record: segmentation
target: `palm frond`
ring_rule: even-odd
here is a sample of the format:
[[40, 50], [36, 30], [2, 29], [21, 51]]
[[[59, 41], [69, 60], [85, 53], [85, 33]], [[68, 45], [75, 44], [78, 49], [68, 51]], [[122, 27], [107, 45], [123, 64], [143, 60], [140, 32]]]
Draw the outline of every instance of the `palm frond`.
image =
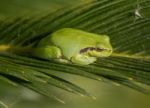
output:
[[[142, 0], [137, 2], [137, 0], [98, 0], [84, 5], [68, 9], [64, 9], [58, 10], [52, 13], [42, 13], [28, 17], [22, 17], [13, 19], [9, 18], [1, 19], [0, 26], [0, 45], [3, 46], [8, 45], [14, 47], [23, 47], [30, 46], [35, 43], [36, 43], [42, 38], [53, 32], [58, 29], [66, 27], [75, 28], [81, 29], [87, 31], [100, 34], [106, 34], [110, 36], [112, 45], [114, 49], [114, 53], [111, 57], [105, 58], [101, 58], [95, 63], [91, 65], [87, 66], [81, 66], [70, 64], [63, 64], [52, 61], [46, 61], [29, 56], [23, 56], [10, 53], [3, 52], [2, 47], [0, 47], [0, 79], [5, 81], [11, 84], [19, 84], [34, 90], [40, 93], [49, 97], [52, 97], [60, 101], [63, 101], [49, 93], [49, 89], [53, 86], [66, 90], [70, 92], [82, 95], [92, 96], [83, 89], [72, 83], [60, 77], [57, 73], [68, 73], [82, 76], [97, 80], [102, 81], [109, 83], [116, 83], [128, 86], [142, 92], [149, 94], [150, 92], [148, 88], [150, 80], [150, 47], [149, 49], [150, 43], [150, 12], [150, 0]], [[137, 13], [138, 12], [142, 17], [138, 16]], [[141, 85], [147, 85], [146, 87]]]

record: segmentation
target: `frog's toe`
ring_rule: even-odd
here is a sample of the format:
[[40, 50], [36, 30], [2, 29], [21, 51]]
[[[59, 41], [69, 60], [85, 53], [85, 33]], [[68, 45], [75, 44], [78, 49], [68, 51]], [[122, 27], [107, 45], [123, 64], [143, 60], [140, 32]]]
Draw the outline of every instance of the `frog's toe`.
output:
[[83, 65], [87, 65], [92, 63], [96, 61], [96, 58], [94, 57], [90, 57], [86, 55], [79, 55], [71, 57], [71, 62], [76, 64]]
[[72, 63], [68, 60], [59, 58], [60, 59], [53, 59], [57, 62], [58, 62], [66, 64]]

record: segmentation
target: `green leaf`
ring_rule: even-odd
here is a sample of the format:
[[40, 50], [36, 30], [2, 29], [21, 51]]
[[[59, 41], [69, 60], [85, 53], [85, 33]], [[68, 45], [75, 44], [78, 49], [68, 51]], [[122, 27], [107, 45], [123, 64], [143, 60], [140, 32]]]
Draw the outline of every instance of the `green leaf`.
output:
[[[45, 12], [27, 17], [11, 18], [7, 18], [1, 19], [0, 24], [0, 70], [1, 80], [6, 80], [9, 84], [11, 80], [11, 82], [25, 86], [38, 92], [49, 97], [52, 97], [60, 101], [57, 97], [49, 93], [51, 86], [54, 86], [68, 91], [76, 94], [91, 96], [91, 95], [81, 88], [74, 84], [60, 77], [58, 73], [68, 73], [76, 75], [82, 76], [112, 84], [116, 83], [118, 84], [125, 85], [129, 87], [144, 93], [150, 94], [149, 86], [150, 84], [150, 30], [150, 6], [150, 0], [143, 0], [139, 1], [135, 0], [98, 0], [76, 7], [58, 10], [52, 13]], [[44, 37], [56, 30], [65, 27], [76, 28], [95, 33], [102, 34], [106, 34], [110, 36], [112, 45], [114, 49], [114, 53], [110, 57], [106, 58], [101, 58], [95, 63], [91, 65], [87, 66], [81, 66], [70, 64], [64, 64], [52, 61], [48, 61], [36, 58], [30, 55], [18, 54], [22, 52], [20, 48], [16, 53], [15, 47], [26, 48], [30, 47], [37, 43]], [[11, 52], [7, 52], [8, 49], [12, 51]]]

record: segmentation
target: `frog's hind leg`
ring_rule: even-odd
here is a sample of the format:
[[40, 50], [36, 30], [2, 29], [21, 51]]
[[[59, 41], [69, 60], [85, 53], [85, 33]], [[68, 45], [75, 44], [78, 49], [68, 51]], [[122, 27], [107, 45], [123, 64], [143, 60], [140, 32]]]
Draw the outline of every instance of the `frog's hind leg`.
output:
[[33, 54], [34, 56], [44, 59], [49, 60], [54, 59], [58, 59], [62, 57], [61, 51], [60, 48], [59, 48], [55, 46], [46, 46], [42, 47], [39, 47], [34, 49]]
[[79, 53], [79, 55], [71, 57], [71, 62], [75, 63], [76, 64], [83, 65], [87, 65], [92, 63], [96, 61], [96, 58], [94, 57], [90, 57], [86, 55], [80, 55]]

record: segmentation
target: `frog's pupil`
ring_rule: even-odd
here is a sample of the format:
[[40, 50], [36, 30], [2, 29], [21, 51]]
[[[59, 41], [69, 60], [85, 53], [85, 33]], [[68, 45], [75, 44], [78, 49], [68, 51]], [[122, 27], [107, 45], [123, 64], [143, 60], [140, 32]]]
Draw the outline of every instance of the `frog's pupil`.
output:
[[95, 50], [99, 52], [101, 52], [106, 49], [98, 48], [91, 47], [87, 47], [85, 48], [80, 50], [80, 53], [84, 53], [90, 50], [91, 51]]

